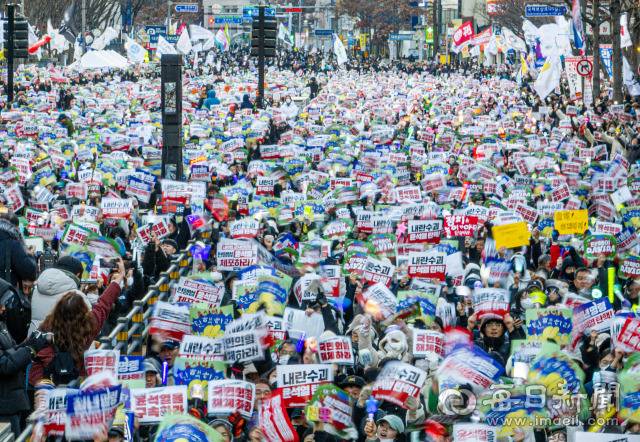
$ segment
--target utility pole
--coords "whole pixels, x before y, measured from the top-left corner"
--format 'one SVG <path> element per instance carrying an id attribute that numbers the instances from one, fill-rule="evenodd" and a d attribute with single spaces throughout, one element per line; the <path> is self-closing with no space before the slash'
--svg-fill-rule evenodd
<path id="1" fill-rule="evenodd" d="M 162 127 L 163 136 L 161 177 L 173 180 L 182 180 L 183 175 L 182 146 L 182 56 L 177 54 L 163 54 L 161 58 L 161 93 Z"/>
<path id="2" fill-rule="evenodd" d="M 440 35 L 439 9 L 439 0 L 433 0 L 433 54 L 435 59 L 437 59 L 439 49 Z"/>
<path id="3" fill-rule="evenodd" d="M 6 22 L 4 26 L 4 36 L 7 61 L 7 77 L 8 83 L 7 88 L 8 102 L 12 102 L 14 98 L 14 62 L 16 58 L 28 58 L 28 24 L 25 18 L 16 14 L 16 4 L 7 4 L 7 15 Z"/>
<path id="4" fill-rule="evenodd" d="M 83 53 L 86 52 L 86 0 L 82 0 L 81 9 L 81 32 L 82 36 L 81 38 Z"/>
<path id="5" fill-rule="evenodd" d="M 258 17 L 254 17 L 252 28 L 251 56 L 258 56 L 258 90 L 256 100 L 256 108 L 263 108 L 264 100 L 265 64 L 265 57 L 273 58 L 276 54 L 277 20 L 274 16 L 266 17 L 266 6 L 260 5 L 258 11 Z"/>

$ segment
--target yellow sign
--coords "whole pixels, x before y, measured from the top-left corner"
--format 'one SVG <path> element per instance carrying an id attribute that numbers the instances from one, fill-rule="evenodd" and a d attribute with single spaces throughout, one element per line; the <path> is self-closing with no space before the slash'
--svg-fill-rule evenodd
<path id="1" fill-rule="evenodd" d="M 448 55 L 440 54 L 439 56 L 439 60 L 440 64 L 449 64 L 450 60 L 450 56 Z"/>
<path id="2" fill-rule="evenodd" d="M 495 243 L 496 249 L 499 249 L 503 247 L 508 248 L 514 248 L 529 245 L 530 233 L 526 222 L 525 221 L 502 225 L 492 226 L 492 232 Z"/>
<path id="3" fill-rule="evenodd" d="M 432 27 L 427 27 L 429 28 L 425 28 L 425 42 L 428 43 L 433 43 L 433 38 L 434 36 Z"/>
<path id="4" fill-rule="evenodd" d="M 361 50 L 364 50 L 366 48 L 367 40 L 367 34 L 360 34 L 359 39 L 359 43 Z"/>
<path id="5" fill-rule="evenodd" d="M 561 235 L 570 234 L 582 234 L 588 229 L 588 210 L 584 209 L 585 210 L 562 210 L 554 212 L 554 227 Z"/>

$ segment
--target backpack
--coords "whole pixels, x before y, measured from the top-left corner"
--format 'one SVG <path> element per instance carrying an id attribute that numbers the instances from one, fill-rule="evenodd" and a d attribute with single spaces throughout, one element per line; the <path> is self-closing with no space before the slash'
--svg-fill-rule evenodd
<path id="1" fill-rule="evenodd" d="M 0 279 L 0 305 L 4 305 L 6 309 L 5 320 L 6 326 L 10 334 L 17 343 L 23 342 L 27 337 L 31 319 L 31 305 L 30 300 L 8 282 L 4 279 Z"/>
<path id="2" fill-rule="evenodd" d="M 80 376 L 80 373 L 71 354 L 66 351 L 60 351 L 58 347 L 54 345 L 52 345 L 55 352 L 55 355 L 51 362 L 44 368 L 44 378 L 50 378 L 55 385 L 67 385 Z"/>

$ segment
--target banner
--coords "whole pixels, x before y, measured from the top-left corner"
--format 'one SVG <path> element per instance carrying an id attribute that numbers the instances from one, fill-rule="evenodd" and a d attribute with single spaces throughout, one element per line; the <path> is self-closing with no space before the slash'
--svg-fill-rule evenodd
<path id="1" fill-rule="evenodd" d="M 453 348 L 452 352 L 448 354 L 439 367 L 437 373 L 440 384 L 440 391 L 447 388 L 454 388 L 460 385 L 466 384 L 470 384 L 474 393 L 479 394 L 497 381 L 504 371 L 504 368 L 484 351 L 476 346 L 471 347 L 467 346 L 459 346 Z"/>
<path id="2" fill-rule="evenodd" d="M 100 207 L 102 211 L 104 218 L 119 219 L 126 219 L 130 217 L 132 209 L 132 204 L 130 199 L 122 199 L 109 197 L 101 198 L 101 203 Z"/>
<path id="3" fill-rule="evenodd" d="M 252 418 L 255 399 L 255 384 L 246 381 L 225 379 L 212 381 L 208 382 L 208 394 L 207 409 L 209 414 L 217 414 L 221 415 L 228 414 L 232 414 L 237 411 L 243 416 L 248 419 Z"/>
<path id="4" fill-rule="evenodd" d="M 227 332 L 223 337 L 225 356 L 225 360 L 230 363 L 239 362 L 250 362 L 264 359 L 264 354 L 261 343 L 262 334 L 255 330 L 238 333 L 231 333 Z"/>
<path id="5" fill-rule="evenodd" d="M 190 334 L 191 330 L 189 307 L 186 305 L 173 305 L 167 302 L 160 301 L 155 304 L 152 316 L 150 320 L 149 329 L 149 335 L 159 335 L 162 339 L 180 342 L 184 334 Z"/>
<path id="6" fill-rule="evenodd" d="M 515 248 L 529 245 L 530 235 L 527 223 L 523 221 L 509 224 L 492 226 L 492 232 L 496 249 L 499 249 L 503 247 L 508 248 Z"/>
<path id="7" fill-rule="evenodd" d="M 614 315 L 613 309 L 609 301 L 606 297 L 602 297 L 593 301 L 585 303 L 574 308 L 573 313 L 573 328 L 576 335 L 581 333 L 588 334 L 593 330 L 600 332 L 609 332 L 611 325 L 611 321 Z"/>
<path id="8" fill-rule="evenodd" d="M 409 397 L 418 399 L 422 388 L 426 379 L 426 372 L 405 362 L 397 361 L 390 361 L 385 364 L 376 379 L 372 392 L 372 396 L 379 400 L 385 400 L 402 407 L 406 409 L 406 402 Z"/>
<path id="9" fill-rule="evenodd" d="M 117 376 L 119 381 L 125 386 L 130 389 L 135 388 L 145 388 L 146 383 L 145 380 L 144 356 L 140 356 L 120 355 L 119 359 Z"/>
<path id="10" fill-rule="evenodd" d="M 287 408 L 300 407 L 304 407 L 312 397 L 318 386 L 327 383 L 333 382 L 333 370 L 330 364 L 305 364 L 303 365 L 279 365 L 276 367 L 277 379 L 277 387 L 282 390 L 282 399 Z"/>
<path id="11" fill-rule="evenodd" d="M 584 209 L 585 210 L 561 210 L 554 213 L 554 228 L 562 235 L 574 234 L 581 235 L 588 229 L 588 210 Z"/>
<path id="12" fill-rule="evenodd" d="M 453 35 L 453 44 L 459 47 L 464 43 L 470 40 L 474 37 L 474 30 L 472 21 L 467 21 L 457 28 Z"/>
<path id="13" fill-rule="evenodd" d="M 180 344 L 178 356 L 185 358 L 206 361 L 224 361 L 224 343 L 222 339 L 215 339 L 203 336 L 185 335 Z"/>
<path id="14" fill-rule="evenodd" d="M 510 298 L 509 291 L 505 289 L 493 288 L 477 288 L 473 291 L 472 298 L 474 312 L 479 321 L 486 315 L 504 317 L 509 311 L 509 304 Z"/>
<path id="15" fill-rule="evenodd" d="M 585 257 L 590 258 L 596 258 L 601 255 L 611 258 L 615 257 L 617 241 L 613 235 L 588 235 L 584 240 L 584 249 Z"/>
<path id="16" fill-rule="evenodd" d="M 336 336 L 334 337 L 322 338 L 318 339 L 318 355 L 321 363 L 335 363 L 341 365 L 354 365 L 354 357 L 351 339 L 347 336 Z"/>

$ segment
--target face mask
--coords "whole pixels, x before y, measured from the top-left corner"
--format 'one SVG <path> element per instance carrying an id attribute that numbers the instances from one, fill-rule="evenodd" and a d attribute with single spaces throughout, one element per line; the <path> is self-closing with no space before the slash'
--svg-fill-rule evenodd
<path id="1" fill-rule="evenodd" d="M 610 364 L 600 364 L 600 366 L 599 366 L 601 371 L 605 371 L 609 369 L 610 368 Z"/>
<path id="2" fill-rule="evenodd" d="M 379 439 L 377 439 L 381 442 L 394 442 L 395 439 L 381 438 Z"/>
<path id="3" fill-rule="evenodd" d="M 533 301 L 529 298 L 526 298 L 521 300 L 521 305 L 523 309 L 530 309 L 534 307 L 534 305 Z"/>
<path id="4" fill-rule="evenodd" d="M 127 278 L 126 285 L 129 287 L 133 286 L 134 282 L 134 278 L 132 276 Z"/>

